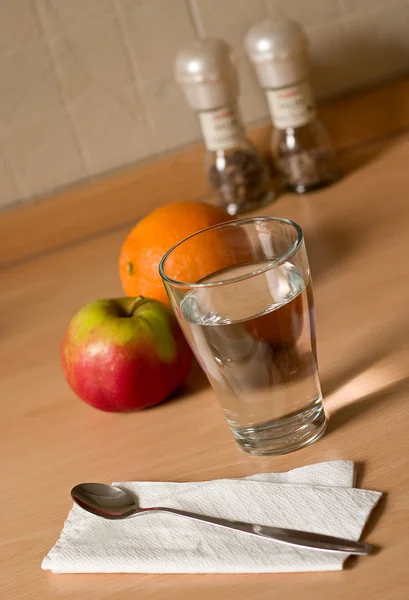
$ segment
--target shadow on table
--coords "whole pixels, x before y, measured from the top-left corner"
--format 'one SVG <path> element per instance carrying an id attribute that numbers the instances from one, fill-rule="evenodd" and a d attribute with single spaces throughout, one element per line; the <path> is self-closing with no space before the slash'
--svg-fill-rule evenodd
<path id="1" fill-rule="evenodd" d="M 406 343 L 409 333 L 409 321 L 405 321 L 399 320 L 392 332 L 390 325 L 386 331 L 380 331 L 376 338 L 376 346 L 372 343 L 367 345 L 372 350 L 349 365 L 328 378 L 323 378 L 321 382 L 322 393 L 324 398 L 328 397 L 355 378 L 398 351 L 401 346 Z"/>
<path id="2" fill-rule="evenodd" d="M 387 401 L 393 396 L 401 392 L 407 392 L 409 385 L 409 376 L 392 383 L 381 389 L 371 393 L 335 410 L 331 415 L 328 425 L 328 434 L 342 426 L 347 422 L 373 410 L 379 404 Z"/>
<path id="3" fill-rule="evenodd" d="M 376 506 L 373 510 L 371 514 L 368 522 L 365 526 L 361 536 L 360 540 L 366 542 L 369 535 L 371 534 L 385 510 L 387 504 L 388 498 L 387 494 L 385 492 Z M 349 570 L 355 568 L 356 564 L 358 560 L 365 560 L 365 557 L 351 556 L 347 559 L 343 569 Z M 374 545 L 372 550 L 371 556 L 375 556 L 382 551 L 382 547 Z M 372 543 L 369 539 L 367 543 Z"/>
<path id="4" fill-rule="evenodd" d="M 406 344 L 409 328 L 409 323 L 400 321 L 392 332 L 390 327 L 384 332 L 380 332 L 376 338 L 376 344 L 372 341 L 368 341 L 368 348 L 372 348 L 372 352 L 370 352 L 348 366 L 341 371 L 322 381 L 322 388 L 324 401 L 330 413 L 328 432 L 330 433 L 343 425 L 348 421 L 370 411 L 376 406 L 391 399 L 395 394 L 408 392 L 409 375 L 399 357 Z"/>
<path id="5" fill-rule="evenodd" d="M 174 402 L 182 401 L 190 396 L 198 393 L 209 387 L 209 383 L 207 378 L 197 361 L 194 358 L 190 374 L 185 384 L 170 395 L 168 400 Z"/>
<path id="6" fill-rule="evenodd" d="M 372 162 L 382 155 L 386 153 L 398 143 L 399 143 L 399 138 L 397 134 L 389 136 L 391 137 L 385 137 L 354 146 L 339 150 L 337 154 L 337 162 L 341 174 L 341 178 L 347 177 L 354 172 L 364 167 Z"/>
<path id="7" fill-rule="evenodd" d="M 185 384 L 178 388 L 168 396 L 165 400 L 158 404 L 145 408 L 143 412 L 153 412 L 157 410 L 161 410 L 163 406 L 171 403 L 173 405 L 183 401 L 190 396 L 199 392 L 205 389 L 210 385 L 206 376 L 195 359 L 194 358 L 190 374 Z"/>
<path id="8" fill-rule="evenodd" d="M 179 395 L 186 397 L 190 395 L 201 391 L 206 388 L 210 385 L 208 380 L 204 372 L 195 358 L 194 358 L 190 374 L 185 384 L 179 393 Z"/>

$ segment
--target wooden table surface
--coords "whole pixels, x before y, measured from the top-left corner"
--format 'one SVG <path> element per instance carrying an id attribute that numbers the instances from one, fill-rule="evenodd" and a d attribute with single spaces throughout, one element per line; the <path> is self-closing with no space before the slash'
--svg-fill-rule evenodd
<path id="1" fill-rule="evenodd" d="M 406 600 L 409 596 L 409 309 L 409 142 L 400 137 L 333 187 L 306 197 L 283 196 L 262 213 L 292 218 L 304 227 L 314 280 L 321 378 L 330 422 L 328 433 L 318 443 L 287 456 L 257 458 L 238 451 L 214 397 L 200 373 L 193 374 L 187 388 L 172 401 L 144 412 L 123 415 L 98 412 L 81 402 L 67 389 L 59 365 L 59 348 L 64 330 L 73 313 L 88 300 L 122 294 L 117 273 L 117 255 L 126 230 L 122 229 L 34 258 L 0 271 L 0 390 L 1 406 L 0 439 L 2 458 L 0 561 L 2 566 L 0 597 L 5 600 L 64 600 L 135 599 L 168 600 L 300 598 L 307 600 Z M 163 480 L 186 481 L 225 477 L 239 477 L 259 472 L 285 470 L 315 462 L 334 459 L 352 459 L 358 464 L 361 486 L 387 492 L 365 531 L 364 539 L 380 547 L 376 555 L 351 561 L 344 571 L 332 573 L 249 575 L 56 575 L 40 570 L 41 561 L 57 539 L 71 504 L 69 492 L 72 485 L 83 480 Z"/>

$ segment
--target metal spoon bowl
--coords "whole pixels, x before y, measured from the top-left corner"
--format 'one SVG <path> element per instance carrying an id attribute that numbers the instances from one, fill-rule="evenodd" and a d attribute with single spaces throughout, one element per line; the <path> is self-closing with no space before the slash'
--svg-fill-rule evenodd
<path id="1" fill-rule="evenodd" d="M 137 504 L 131 495 L 126 491 L 118 487 L 99 483 L 87 483 L 75 486 L 71 491 L 71 496 L 75 503 L 87 511 L 95 515 L 108 519 L 122 519 L 130 517 L 139 511 Z"/>
<path id="2" fill-rule="evenodd" d="M 266 526 L 202 515 L 182 510 L 164 507 L 158 507 L 140 508 L 132 494 L 118 487 L 97 483 L 86 483 L 75 486 L 71 491 L 71 495 L 74 502 L 87 511 L 102 518 L 114 520 L 127 518 L 151 512 L 165 512 L 227 528 L 269 539 L 281 543 L 318 550 L 348 554 L 367 555 L 373 550 L 371 545 L 351 540 L 313 533 L 283 528 Z"/>

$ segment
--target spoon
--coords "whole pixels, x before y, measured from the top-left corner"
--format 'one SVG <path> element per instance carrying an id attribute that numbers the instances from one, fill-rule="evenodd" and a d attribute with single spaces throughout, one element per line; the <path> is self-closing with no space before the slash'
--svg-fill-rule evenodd
<path id="1" fill-rule="evenodd" d="M 87 511 L 97 516 L 110 520 L 122 519 L 152 512 L 165 512 L 235 530 L 273 540 L 280 543 L 323 551 L 362 555 L 368 555 L 372 550 L 372 545 L 341 538 L 296 530 L 266 526 L 202 515 L 178 509 L 163 507 L 157 507 L 143 508 L 139 507 L 132 494 L 118 487 L 97 483 L 86 483 L 75 486 L 70 493 L 74 502 Z"/>

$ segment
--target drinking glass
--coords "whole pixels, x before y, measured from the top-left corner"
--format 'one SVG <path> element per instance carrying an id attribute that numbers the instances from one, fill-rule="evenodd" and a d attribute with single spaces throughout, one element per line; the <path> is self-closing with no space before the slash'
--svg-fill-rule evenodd
<path id="1" fill-rule="evenodd" d="M 257 455 L 286 453 L 311 443 L 322 436 L 327 426 L 318 375 L 313 295 L 310 271 L 302 231 L 296 223 L 281 218 L 261 217 L 233 221 L 207 228 L 183 240 L 168 251 L 161 261 L 159 269 L 170 301 L 187 340 L 218 398 L 235 439 L 244 450 Z"/>

